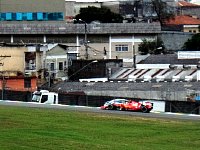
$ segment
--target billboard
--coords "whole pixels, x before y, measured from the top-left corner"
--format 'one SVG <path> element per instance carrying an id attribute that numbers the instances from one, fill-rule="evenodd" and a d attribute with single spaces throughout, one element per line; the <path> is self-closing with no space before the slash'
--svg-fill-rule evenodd
<path id="1" fill-rule="evenodd" d="M 178 51 L 178 59 L 199 59 L 200 57 L 200 51 Z"/>

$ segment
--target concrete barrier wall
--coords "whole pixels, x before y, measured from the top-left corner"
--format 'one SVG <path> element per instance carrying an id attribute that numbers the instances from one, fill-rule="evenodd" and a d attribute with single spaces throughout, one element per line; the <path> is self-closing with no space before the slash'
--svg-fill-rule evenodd
<path id="1" fill-rule="evenodd" d="M 120 97 L 126 97 L 131 98 L 146 99 L 159 100 L 176 101 L 187 101 L 186 96 L 187 93 L 184 91 L 85 91 L 86 96 L 87 95 L 96 96 L 103 96 Z"/>

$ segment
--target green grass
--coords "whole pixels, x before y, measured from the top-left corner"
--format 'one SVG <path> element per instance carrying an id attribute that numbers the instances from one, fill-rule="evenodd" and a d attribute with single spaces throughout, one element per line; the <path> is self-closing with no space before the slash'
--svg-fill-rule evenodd
<path id="1" fill-rule="evenodd" d="M 200 122 L 196 121 L 189 121 L 171 120 L 157 119 L 143 118 L 131 116 L 119 115 L 104 114 L 81 112 L 62 110 L 18 107 L 4 106 L 0 106 L 0 150 L 25 150 L 29 149 L 36 150 L 40 149 L 45 150 L 90 150 L 117 150 L 119 149 L 128 150 L 195 150 L 200 149 Z"/>

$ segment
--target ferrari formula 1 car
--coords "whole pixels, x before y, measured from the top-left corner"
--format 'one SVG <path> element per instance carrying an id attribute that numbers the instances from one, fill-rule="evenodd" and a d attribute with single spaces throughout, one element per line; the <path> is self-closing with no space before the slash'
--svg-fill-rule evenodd
<path id="1" fill-rule="evenodd" d="M 153 108 L 153 103 L 149 102 L 138 102 L 133 100 L 121 99 L 114 99 L 110 101 L 107 101 L 102 107 L 101 105 L 101 109 L 116 110 L 123 110 L 136 111 L 140 111 L 145 113 L 149 113 Z"/>

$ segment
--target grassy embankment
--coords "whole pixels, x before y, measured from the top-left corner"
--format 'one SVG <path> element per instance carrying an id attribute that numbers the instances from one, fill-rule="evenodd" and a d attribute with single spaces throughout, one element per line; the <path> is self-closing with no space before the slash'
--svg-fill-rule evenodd
<path id="1" fill-rule="evenodd" d="M 5 106 L 0 106 L 0 150 L 25 150 L 29 149 L 36 150 L 42 149 L 55 150 L 62 150 L 66 149 L 73 150 L 116 150 L 120 149 L 127 150 L 194 150 L 200 149 L 200 122 L 168 120 L 158 119 L 142 118 L 130 116 L 103 114 L 70 111 L 66 110 L 41 109 L 37 108 L 28 108 Z"/>

